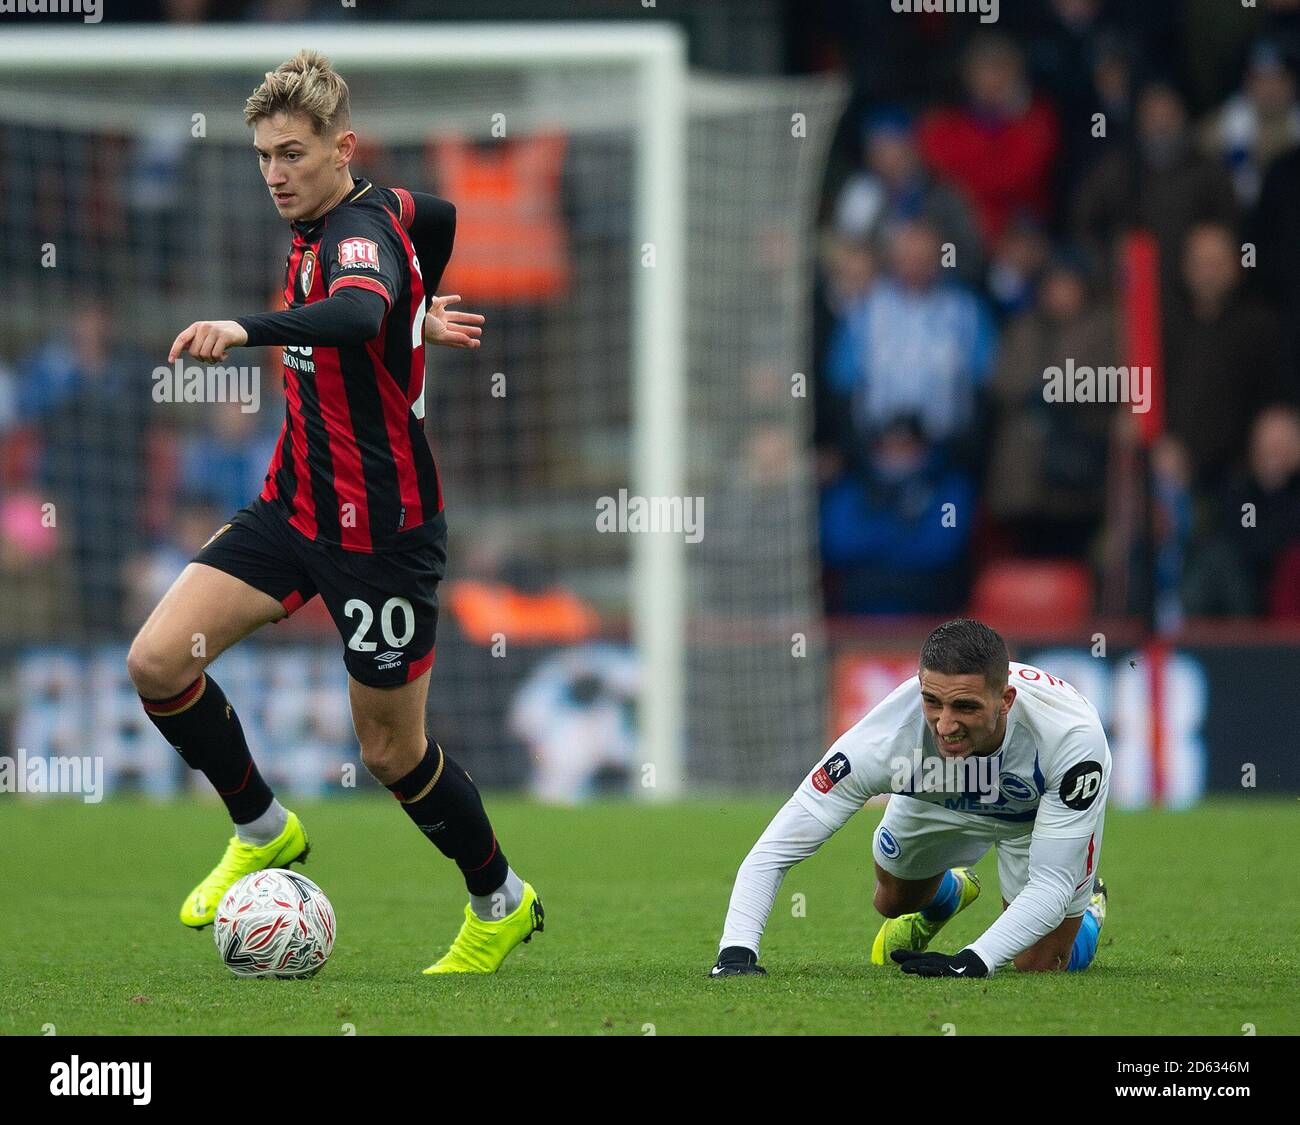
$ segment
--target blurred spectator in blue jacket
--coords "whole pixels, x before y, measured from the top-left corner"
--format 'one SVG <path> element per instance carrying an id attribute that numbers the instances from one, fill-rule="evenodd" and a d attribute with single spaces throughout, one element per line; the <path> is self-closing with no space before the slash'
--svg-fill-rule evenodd
<path id="1" fill-rule="evenodd" d="M 1191 486 L 1191 470 L 1183 447 L 1175 441 L 1163 439 L 1154 446 L 1150 462 L 1154 598 L 1154 616 L 1157 630 L 1163 633 L 1175 632 L 1183 623 L 1184 605 L 1180 588 L 1193 524 L 1193 504 Z"/>
<path id="2" fill-rule="evenodd" d="M 936 614 L 956 611 L 964 604 L 968 584 L 967 559 L 976 489 L 969 475 L 951 467 L 942 448 L 927 442 L 917 419 L 902 416 L 881 428 L 870 444 L 865 466 L 849 470 L 824 490 L 821 502 L 821 553 L 826 572 L 827 610 L 833 613 L 895 613 Z"/>
<path id="3" fill-rule="evenodd" d="M 260 412 L 245 412 L 239 401 L 210 405 L 204 416 L 212 421 L 211 427 L 187 436 L 183 443 L 181 457 L 182 488 L 192 496 L 210 501 L 227 516 L 251 502 L 261 491 L 267 467 L 273 453 L 278 431 L 270 428 L 262 420 L 269 415 L 265 408 Z"/>
<path id="4" fill-rule="evenodd" d="M 825 238 L 821 253 L 821 279 L 825 303 L 830 312 L 837 318 L 844 315 L 869 293 L 879 274 L 879 257 L 870 242 L 832 233 Z"/>
<path id="5" fill-rule="evenodd" d="M 955 463 L 975 465 L 979 459 L 975 446 L 983 395 L 995 357 L 996 337 L 993 322 L 981 300 L 958 283 L 947 278 L 940 262 L 940 238 L 933 224 L 915 219 L 897 227 L 889 246 L 889 270 L 862 300 L 848 308 L 834 331 L 828 351 L 826 389 L 842 405 L 837 442 L 846 462 L 853 465 L 872 436 L 904 413 L 917 418 L 925 442 L 946 446 Z"/>
<path id="6" fill-rule="evenodd" d="M 1300 107 L 1297 103 L 1295 78 L 1277 45 L 1261 41 L 1251 52 L 1241 89 L 1204 121 L 1200 129 L 1200 145 L 1205 155 L 1223 164 L 1231 176 L 1238 201 L 1244 207 L 1253 206 L 1258 199 L 1264 176 L 1273 160 L 1300 142 Z"/>
<path id="7" fill-rule="evenodd" d="M 1032 307 L 1035 302 L 1039 281 L 1051 255 L 1051 244 L 1041 223 L 1027 211 L 1013 219 L 994 247 L 987 278 L 987 289 L 1001 323 Z"/>
<path id="8" fill-rule="evenodd" d="M 18 383 L 8 366 L 0 358 L 0 441 L 17 422 L 18 412 Z"/>
<path id="9" fill-rule="evenodd" d="M 133 628 L 144 622 L 153 608 L 164 595 L 192 558 L 232 514 L 232 510 L 218 508 L 211 499 L 202 494 L 181 494 L 175 498 L 174 515 L 164 534 L 124 562 L 123 568 L 124 590 L 124 616 L 126 624 Z"/>
<path id="10" fill-rule="evenodd" d="M 942 242 L 952 244 L 956 275 L 970 284 L 977 284 L 982 276 L 985 253 L 972 211 L 959 192 L 935 178 L 920 159 L 914 122 L 906 110 L 885 107 L 868 114 L 862 133 L 862 166 L 845 181 L 836 200 L 833 225 L 837 234 L 855 240 L 885 241 L 897 224 L 922 217 L 934 225 Z"/>
<path id="11" fill-rule="evenodd" d="M 151 359 L 116 342 L 112 312 L 106 303 L 93 297 L 72 309 L 59 331 L 20 365 L 19 414 L 35 430 L 40 448 L 37 484 L 53 504 L 61 541 L 67 532 L 81 603 L 73 617 L 88 635 L 112 635 L 119 626 L 122 599 L 121 564 L 140 542 L 143 503 L 146 490 L 145 441 L 152 400 Z"/>

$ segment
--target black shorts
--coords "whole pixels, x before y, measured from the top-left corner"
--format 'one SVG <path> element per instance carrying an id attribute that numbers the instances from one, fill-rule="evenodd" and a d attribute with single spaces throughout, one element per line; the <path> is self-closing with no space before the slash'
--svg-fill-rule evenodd
<path id="1" fill-rule="evenodd" d="M 424 673 L 433 663 L 438 606 L 436 589 L 446 570 L 446 526 L 444 513 L 438 512 L 434 538 L 425 544 L 393 552 L 363 553 L 309 540 L 286 520 L 271 503 L 259 498 L 241 510 L 202 547 L 192 560 L 221 570 L 278 600 L 290 615 L 319 593 L 345 642 L 345 664 L 350 675 L 367 686 L 392 686 L 409 682 Z"/>

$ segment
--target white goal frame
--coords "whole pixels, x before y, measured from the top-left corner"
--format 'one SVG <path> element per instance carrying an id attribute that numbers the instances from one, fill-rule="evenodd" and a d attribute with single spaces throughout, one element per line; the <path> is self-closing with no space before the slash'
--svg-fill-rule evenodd
<path id="1" fill-rule="evenodd" d="M 558 23 L 322 25 L 266 25 L 182 27 L 18 27 L 11 21 L 0 41 L 0 69 L 10 73 L 54 73 L 71 77 L 79 71 L 113 72 L 159 70 L 231 71 L 243 67 L 254 79 L 306 46 L 321 50 L 344 72 L 350 64 L 415 63 L 436 70 L 473 64 L 489 67 L 546 67 L 623 64 L 637 75 L 633 242 L 628 267 L 632 274 L 632 408 L 634 439 L 631 491 L 646 498 L 685 495 L 685 266 L 686 54 L 684 33 L 674 25 L 660 21 L 641 24 Z M 683 536 L 657 530 L 632 536 L 632 631 L 642 664 L 639 721 L 642 762 L 654 771 L 635 788 L 643 798 L 666 799 L 681 795 L 685 780 L 685 564 Z M 642 265 L 645 247 L 652 246 L 653 265 Z"/>

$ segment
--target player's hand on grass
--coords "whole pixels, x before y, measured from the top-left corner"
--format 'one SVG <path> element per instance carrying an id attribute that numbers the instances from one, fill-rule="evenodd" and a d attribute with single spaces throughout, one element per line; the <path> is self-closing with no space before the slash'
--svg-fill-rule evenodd
<path id="1" fill-rule="evenodd" d="M 486 321 L 483 315 L 463 311 L 447 309 L 447 305 L 461 301 L 459 294 L 432 298 L 424 320 L 423 333 L 426 342 L 454 348 L 476 348 L 480 345 L 481 325 Z"/>
<path id="2" fill-rule="evenodd" d="M 710 977 L 721 977 L 741 975 L 752 975 L 767 976 L 766 970 L 757 964 L 757 955 L 752 951 L 744 947 L 735 946 L 726 948 L 721 951 L 717 962 L 710 971 Z"/>
<path id="3" fill-rule="evenodd" d="M 177 336 L 169 351 L 168 362 L 171 363 L 187 351 L 196 359 L 205 362 L 225 359 L 229 348 L 244 346 L 247 342 L 247 333 L 236 321 L 195 321 Z"/>
<path id="4" fill-rule="evenodd" d="M 901 968 L 904 973 L 926 977 L 957 977 L 980 978 L 988 976 L 988 968 L 972 950 L 965 950 L 952 955 L 935 952 L 925 952 L 909 950 L 893 950 L 890 956 Z"/>

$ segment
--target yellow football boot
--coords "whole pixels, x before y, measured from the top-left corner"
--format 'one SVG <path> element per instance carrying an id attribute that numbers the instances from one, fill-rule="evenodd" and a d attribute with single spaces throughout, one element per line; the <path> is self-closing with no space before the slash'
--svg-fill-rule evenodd
<path id="1" fill-rule="evenodd" d="M 422 971 L 425 975 L 451 973 L 495 973 L 508 954 L 520 944 L 529 942 L 533 933 L 544 931 L 544 910 L 534 888 L 525 881 L 521 903 L 512 913 L 497 921 L 483 921 L 476 916 L 468 904 L 465 909 L 465 920 L 449 951 L 433 965 Z"/>
<path id="2" fill-rule="evenodd" d="M 187 896 L 180 910 L 180 920 L 186 926 L 202 928 L 212 923 L 219 903 L 226 891 L 245 875 L 268 868 L 285 867 L 294 862 L 305 863 L 310 847 L 306 833 L 298 817 L 292 812 L 287 812 L 287 822 L 281 834 L 268 844 L 259 846 L 244 843 L 236 836 L 231 837 L 221 861 Z"/>
<path id="3" fill-rule="evenodd" d="M 890 964 L 890 953 L 897 949 L 919 951 L 925 950 L 932 939 L 949 920 L 976 900 L 981 890 L 979 879 L 965 867 L 951 869 L 959 884 L 959 897 L 957 906 L 952 915 L 942 921 L 930 922 L 919 912 L 906 914 L 885 921 L 874 940 L 871 952 L 871 963 L 878 965 Z"/>

